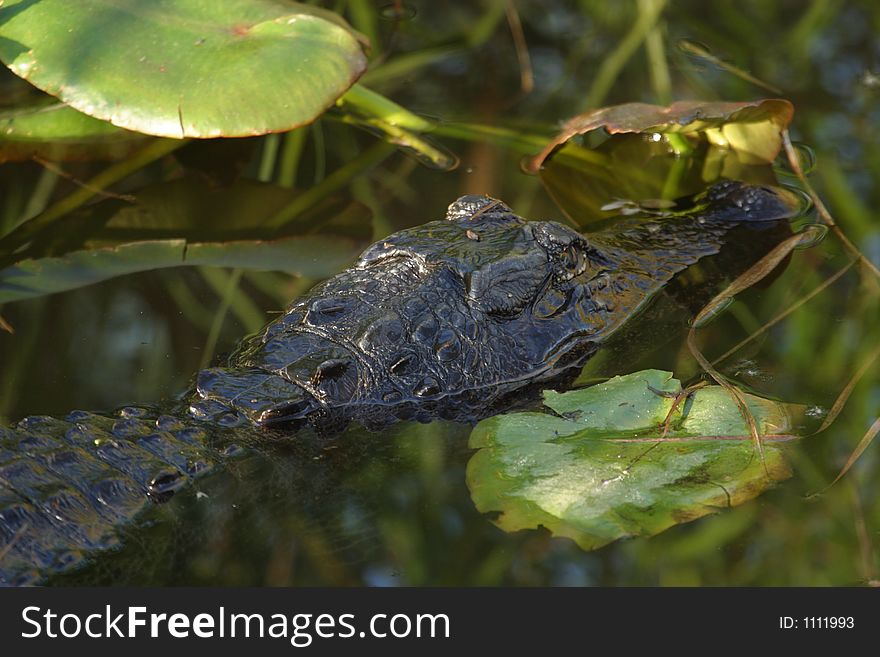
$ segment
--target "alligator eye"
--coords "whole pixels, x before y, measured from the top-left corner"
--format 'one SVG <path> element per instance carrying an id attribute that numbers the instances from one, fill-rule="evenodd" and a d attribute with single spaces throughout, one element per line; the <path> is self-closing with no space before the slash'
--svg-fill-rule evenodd
<path id="1" fill-rule="evenodd" d="M 565 250 L 562 255 L 562 264 L 566 271 L 576 275 L 582 273 L 584 269 L 585 257 L 583 251 L 574 244 L 570 244 Z"/>

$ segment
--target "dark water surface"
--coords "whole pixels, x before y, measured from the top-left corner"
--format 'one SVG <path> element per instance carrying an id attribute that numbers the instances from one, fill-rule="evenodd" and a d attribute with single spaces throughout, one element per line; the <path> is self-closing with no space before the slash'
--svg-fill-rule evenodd
<path id="1" fill-rule="evenodd" d="M 865 371 L 832 427 L 803 440 L 795 455 L 793 478 L 748 504 L 667 531 L 655 538 L 620 541 L 589 553 L 543 529 L 507 534 L 476 510 L 465 482 L 469 427 L 447 423 L 400 425 L 378 435 L 353 427 L 330 441 L 303 433 L 268 454 L 250 453 L 149 512 L 138 525 L 126 529 L 122 549 L 95 557 L 80 570 L 55 579 L 64 584 L 393 585 L 857 585 L 880 580 L 880 451 L 872 444 L 847 476 L 821 496 L 807 497 L 829 484 L 880 412 L 880 375 L 868 358 L 880 345 L 879 282 L 855 266 L 784 320 L 718 365 L 725 373 L 758 394 L 805 405 L 819 422 L 860 369 Z M 621 45 L 653 2 L 517 2 L 530 57 L 535 89 L 523 95 L 516 49 L 502 9 L 497 24 L 482 36 L 480 3 L 412 2 L 413 18 L 400 23 L 380 19 L 373 27 L 380 38 L 367 84 L 412 110 L 441 120 L 434 139 L 461 158 L 455 171 L 432 170 L 399 153 L 352 181 L 345 193 L 372 210 L 374 236 L 441 217 L 450 200 L 469 192 L 501 197 L 520 214 L 535 219 L 562 219 L 537 177 L 522 174 L 519 161 L 530 151 L 488 131 L 462 138 L 461 124 L 477 124 L 550 138 L 559 121 L 595 105 L 632 101 L 665 102 L 675 98 L 742 100 L 774 96 L 727 71 L 715 61 L 680 49 L 682 38 L 705 44 L 715 56 L 781 89 L 796 107 L 793 138 L 810 146 L 816 158 L 811 179 L 843 229 L 874 263 L 880 263 L 880 138 L 880 8 L 873 2 L 757 2 L 671 2 L 643 45 L 627 56 Z M 63 415 L 75 407 L 94 410 L 161 400 L 182 392 L 203 364 L 217 361 L 311 283 L 279 273 L 245 271 L 237 285 L 229 269 L 179 268 L 126 276 L 78 290 L 2 306 L 2 315 L 16 330 L 15 336 L 0 332 L 0 418 L 5 424 L 30 414 Z M 851 257 L 831 235 L 814 248 L 795 252 L 779 275 L 744 294 L 700 335 L 707 356 L 718 356 L 845 267 Z M 683 381 L 699 377 L 699 367 L 684 345 L 688 315 L 672 303 L 661 327 L 650 317 L 635 328 L 631 351 L 619 346 L 591 360 L 583 378 L 606 377 L 648 367 L 671 370 Z M 372 137 L 328 118 L 307 131 L 296 184 L 306 189 L 372 143 Z M 0 165 L 5 207 L 34 187 L 41 167 L 28 163 Z M 394 59 L 433 48 L 439 53 L 430 65 L 388 74 Z M 265 145 L 257 143 L 244 168 L 245 177 L 257 178 Z M 126 184 L 133 190 L 167 174 L 157 165 Z M 665 54 L 669 83 L 656 68 L 658 49 Z M 73 188 L 61 178 L 54 193 L 59 197 Z M 88 177 L 88 165 L 70 165 L 77 175 Z M 595 80 L 608 75 L 608 93 Z"/>

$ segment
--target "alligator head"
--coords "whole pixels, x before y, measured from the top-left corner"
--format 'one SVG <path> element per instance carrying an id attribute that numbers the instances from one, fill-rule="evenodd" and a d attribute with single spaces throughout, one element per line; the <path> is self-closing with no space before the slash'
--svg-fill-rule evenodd
<path id="1" fill-rule="evenodd" d="M 226 366 L 201 371 L 191 412 L 228 422 L 250 421 L 259 424 L 358 420 L 368 426 L 385 424 L 392 419 L 427 420 L 438 416 L 471 421 L 497 411 L 503 402 L 527 386 L 549 386 L 577 369 L 599 345 L 678 272 L 704 256 L 718 252 L 730 227 L 749 222 L 769 222 L 794 215 L 796 204 L 782 191 L 725 181 L 697 197 L 690 209 L 665 217 L 629 218 L 606 230 L 584 235 L 556 222 L 523 220 L 502 202 L 485 196 L 464 196 L 450 205 L 445 219 L 400 231 L 369 247 L 353 266 L 314 288 L 259 334 L 245 341 Z"/>

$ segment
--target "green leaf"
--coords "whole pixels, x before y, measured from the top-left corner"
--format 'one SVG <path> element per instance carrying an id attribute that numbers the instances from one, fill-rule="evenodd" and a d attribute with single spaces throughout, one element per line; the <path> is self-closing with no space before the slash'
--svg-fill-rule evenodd
<path id="1" fill-rule="evenodd" d="M 699 389 L 675 412 L 669 433 L 662 437 L 662 425 L 672 407 L 674 394 L 682 389 L 669 372 L 648 370 L 612 379 L 600 385 L 565 393 L 545 392 L 545 405 L 556 413 L 527 412 L 496 416 L 479 423 L 471 435 L 470 446 L 478 449 L 467 466 L 467 482 L 478 511 L 497 514 L 494 522 L 507 532 L 544 526 L 555 535 L 569 537 L 587 551 L 626 536 L 647 536 L 754 498 L 774 483 L 791 476 L 785 456 L 786 442 L 795 439 L 793 413 L 798 408 L 751 395 L 745 395 L 765 441 L 763 464 L 733 398 L 717 385 Z"/>
<path id="2" fill-rule="evenodd" d="M 343 112 L 343 121 L 357 125 L 377 134 L 417 159 L 423 164 L 431 168 L 446 171 L 456 168 L 459 162 L 458 157 L 441 145 L 434 143 L 421 133 L 434 129 L 434 124 L 398 105 L 389 99 L 356 83 L 337 103 Z"/>
<path id="3" fill-rule="evenodd" d="M 198 179 L 181 179 L 144 188 L 131 204 L 112 198 L 71 214 L 65 222 L 37 236 L 28 252 L 0 271 L 0 304 L 72 289 L 135 272 L 178 266 L 209 265 L 281 271 L 316 278 L 330 277 L 350 262 L 372 233 L 367 207 L 329 196 L 281 231 L 264 227 L 267 220 L 299 195 L 296 191 L 243 179 L 228 188 L 215 188 Z"/>
<path id="4" fill-rule="evenodd" d="M 35 156 L 55 161 L 93 159 L 110 159 L 122 157 L 142 145 L 146 137 L 141 134 L 120 129 L 107 122 L 95 119 L 58 102 L 41 103 L 0 112 L 0 162 L 29 159 Z"/>
<path id="5" fill-rule="evenodd" d="M 351 242 L 326 236 L 314 235 L 283 238 L 269 242 L 255 241 L 236 241 L 224 243 L 189 243 L 183 239 L 174 239 L 138 242 L 109 247 L 71 252 L 63 256 L 25 260 L 0 271 L 0 304 L 78 288 L 119 276 L 138 272 L 178 266 L 208 265 L 263 270 L 276 270 L 317 278 L 333 275 L 351 261 L 354 250 Z"/>
<path id="6" fill-rule="evenodd" d="M 284 0 L 238 0 L 230 3 L 213 0 L 39 0 L 7 0 L 0 10 L 0 59 L 16 74 L 82 112 L 124 128 L 152 135 L 182 138 L 256 135 L 287 130 L 314 120 L 351 86 L 367 67 L 360 37 L 332 12 Z"/>

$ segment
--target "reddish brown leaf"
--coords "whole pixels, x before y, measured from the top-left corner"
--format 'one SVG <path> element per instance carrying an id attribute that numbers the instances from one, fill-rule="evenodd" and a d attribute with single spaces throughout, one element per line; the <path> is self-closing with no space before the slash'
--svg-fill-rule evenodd
<path id="1" fill-rule="evenodd" d="M 715 145 L 728 147 L 753 156 L 757 162 L 771 162 L 781 149 L 781 133 L 791 121 L 794 109 L 789 101 L 781 99 L 764 99 L 750 102 L 725 102 L 679 101 L 667 107 L 641 103 L 630 103 L 602 108 L 579 115 L 569 120 L 558 135 L 538 154 L 528 162 L 527 167 L 532 171 L 537 172 L 549 156 L 573 137 L 603 128 L 610 134 L 627 133 L 704 133 L 706 138 Z"/>

